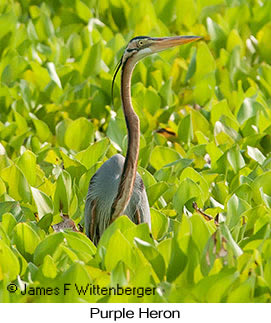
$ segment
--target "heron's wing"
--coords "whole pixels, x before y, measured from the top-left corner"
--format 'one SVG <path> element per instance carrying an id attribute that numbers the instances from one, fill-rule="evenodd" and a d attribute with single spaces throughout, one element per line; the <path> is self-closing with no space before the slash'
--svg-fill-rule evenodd
<path id="1" fill-rule="evenodd" d="M 150 229 L 151 229 L 151 225 L 150 210 L 147 196 L 143 181 L 140 175 L 137 172 L 137 175 L 133 193 L 130 201 L 128 206 L 126 210 L 127 211 L 126 213 L 133 222 L 137 224 L 144 223 L 148 223 Z"/>
<path id="2" fill-rule="evenodd" d="M 96 201 L 91 194 L 95 179 L 96 179 L 96 174 L 98 173 L 95 173 L 92 177 L 89 184 L 88 191 L 86 199 L 85 208 L 85 232 L 88 237 L 93 241 L 94 235 L 94 231 L 96 216 Z"/>
<path id="3" fill-rule="evenodd" d="M 95 228 L 96 214 L 96 200 L 94 200 L 93 202 L 92 200 L 91 214 L 90 218 L 91 218 L 89 229 L 89 236 L 92 241 L 94 241 L 94 232 Z"/>

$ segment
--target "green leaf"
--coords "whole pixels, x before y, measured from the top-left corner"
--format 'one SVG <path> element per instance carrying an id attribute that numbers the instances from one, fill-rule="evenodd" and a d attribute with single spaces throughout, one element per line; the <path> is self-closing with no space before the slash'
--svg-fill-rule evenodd
<path id="1" fill-rule="evenodd" d="M 196 70 L 196 59 L 197 53 L 196 49 L 193 49 L 193 55 L 191 60 L 189 64 L 188 70 L 186 75 L 185 82 L 187 83 L 194 74 Z"/>
<path id="2" fill-rule="evenodd" d="M 124 149 L 124 145 L 123 138 L 125 137 L 126 133 L 126 127 L 124 119 L 122 115 L 120 116 L 121 112 L 123 111 L 119 110 L 118 109 L 117 116 L 112 116 L 109 122 L 108 127 L 106 134 L 112 142 L 115 148 L 122 151 Z"/>
<path id="3" fill-rule="evenodd" d="M 68 214 L 69 212 L 70 205 L 72 198 L 72 183 L 70 174 L 67 171 L 63 170 L 59 175 L 56 182 L 56 187 L 54 197 L 54 211 L 56 212 L 61 211 L 64 213 Z"/>
<path id="4" fill-rule="evenodd" d="M 261 152 L 258 148 L 254 148 L 254 147 L 247 146 L 247 153 L 250 157 L 261 165 L 263 164 L 266 159 L 266 158 Z"/>
<path id="5" fill-rule="evenodd" d="M 180 184 L 178 189 L 175 194 L 173 198 L 173 206 L 176 211 L 181 214 L 183 213 L 183 208 L 185 204 L 189 201 L 192 204 L 193 201 L 199 201 L 201 205 L 201 200 L 202 192 L 199 186 L 192 180 L 188 178 L 185 178 Z"/>
<path id="6" fill-rule="evenodd" d="M 15 200 L 20 201 L 22 200 L 26 202 L 30 202 L 31 200 L 31 194 L 29 185 L 25 177 L 21 171 L 16 165 L 13 165 L 6 168 L 2 169 L 1 174 L 0 172 L 2 178 L 7 184 L 9 188 L 8 191 L 10 196 L 14 198 Z"/>
<path id="7" fill-rule="evenodd" d="M 30 185 L 35 186 L 36 182 L 36 156 L 32 151 L 28 150 L 26 150 L 20 157 L 17 163 L 18 167 L 20 168 L 27 180 Z"/>
<path id="8" fill-rule="evenodd" d="M 33 187 L 31 187 L 32 195 L 34 200 L 37 207 L 38 214 L 39 218 L 40 219 L 47 214 L 53 213 L 53 204 L 51 199 L 43 192 Z"/>
<path id="9" fill-rule="evenodd" d="M 88 169 L 89 169 L 99 161 L 101 161 L 104 157 L 109 147 L 109 140 L 106 138 L 103 139 L 89 146 L 87 149 L 80 152 L 75 155 L 75 158 Z"/>
<path id="10" fill-rule="evenodd" d="M 200 189 L 201 187 L 202 195 L 203 199 L 205 200 L 208 198 L 209 194 L 208 195 L 209 186 L 207 182 L 197 171 L 190 167 L 186 167 L 181 174 L 180 178 L 180 182 L 182 182 L 184 180 L 189 178 L 190 179 L 199 185 Z"/>
<path id="11" fill-rule="evenodd" d="M 147 187 L 147 194 L 150 206 L 153 206 L 156 201 L 158 200 L 161 195 L 167 191 L 168 187 L 168 185 L 164 182 L 159 182 Z"/>
<path id="12" fill-rule="evenodd" d="M 48 71 L 51 78 L 54 83 L 56 83 L 57 87 L 58 86 L 61 90 L 62 88 L 61 82 L 58 76 L 55 68 L 55 64 L 52 62 L 48 62 L 47 65 Z"/>
<path id="13" fill-rule="evenodd" d="M 89 20 L 92 16 L 91 12 L 88 6 L 83 2 L 79 0 L 76 0 L 75 4 L 75 8 L 77 13 L 80 18 L 86 22 L 90 21 Z"/>
<path id="14" fill-rule="evenodd" d="M 241 256 L 243 253 L 242 249 L 240 248 L 233 238 L 228 228 L 225 224 L 221 223 L 223 224 L 220 225 L 221 231 L 223 235 L 226 239 L 227 243 L 227 246 L 232 250 L 233 254 L 237 257 Z"/>
<path id="15" fill-rule="evenodd" d="M 243 211 L 244 212 L 248 209 L 248 205 L 234 194 L 233 194 L 229 200 L 227 204 L 227 215 L 226 222 L 228 226 L 230 229 L 237 225 L 240 222 Z"/>
<path id="16" fill-rule="evenodd" d="M 124 262 L 120 260 L 112 271 L 112 275 L 111 280 L 113 286 L 120 285 L 127 285 L 128 281 L 127 283 L 126 268 L 126 267 Z"/>
<path id="17" fill-rule="evenodd" d="M 47 278 L 54 279 L 57 275 L 57 268 L 56 264 L 55 264 L 53 259 L 50 255 L 46 255 L 44 258 L 44 261 L 41 267 L 42 274 Z"/>
<path id="18" fill-rule="evenodd" d="M 63 241 L 64 237 L 62 232 L 57 232 L 59 233 L 54 233 L 50 235 L 49 235 L 38 244 L 35 250 L 33 259 L 35 264 L 38 265 L 42 264 L 45 256 L 48 255 L 53 255 L 56 250 L 61 242 Z"/>
<path id="19" fill-rule="evenodd" d="M 227 154 L 227 158 L 231 166 L 236 173 L 242 168 L 245 166 L 245 162 L 241 153 L 237 146 L 235 146 L 235 147 L 229 150 Z"/>
<path id="20" fill-rule="evenodd" d="M 11 11 L 7 13 L 1 13 L 0 20 L 0 39 L 11 31 L 15 29 L 16 21 L 17 21 L 16 16 L 13 11 Z"/>
<path id="21" fill-rule="evenodd" d="M 1 280 L 6 277 L 9 281 L 12 281 L 16 279 L 20 272 L 20 266 L 19 262 L 17 258 L 10 248 L 6 245 L 4 241 L 0 239 L 0 251 L 1 255 L 0 260 L 0 276 Z"/>
<path id="22" fill-rule="evenodd" d="M 35 250 L 40 241 L 40 238 L 36 232 L 26 223 L 18 223 L 15 227 L 13 233 L 12 238 L 13 236 L 13 242 L 16 246 L 18 250 L 23 256 L 26 260 L 31 261 Z"/>
<path id="23" fill-rule="evenodd" d="M 15 226 L 16 226 L 17 222 L 14 216 L 10 213 L 4 213 L 2 216 L 1 223 L 2 221 L 1 225 L 2 227 L 9 236 L 11 236 L 12 233 Z"/>
<path id="24" fill-rule="evenodd" d="M 260 191 L 261 187 L 262 188 L 262 192 L 270 196 L 271 196 L 271 187 L 270 183 L 271 179 L 271 171 L 267 171 L 261 175 L 257 176 L 251 184 L 251 186 L 253 190 L 253 198 L 258 204 L 262 203 L 262 197 Z"/>
<path id="25" fill-rule="evenodd" d="M 101 42 L 97 42 L 97 43 L 93 45 L 89 48 L 85 50 L 81 60 L 80 68 L 82 73 L 84 77 L 94 76 L 98 74 L 100 72 L 101 68 L 101 57 L 102 47 Z"/>
<path id="26" fill-rule="evenodd" d="M 134 240 L 137 246 L 142 252 L 145 257 L 152 266 L 159 279 L 162 280 L 165 273 L 165 265 L 164 260 L 160 253 L 149 243 L 140 239 L 136 238 Z"/>
<path id="27" fill-rule="evenodd" d="M 169 262 L 167 270 L 167 281 L 172 282 L 183 272 L 187 263 L 187 257 L 179 247 L 178 243 L 176 239 L 172 239 L 171 246 L 171 253 Z"/>
<path id="28" fill-rule="evenodd" d="M 229 294 L 227 300 L 227 302 L 232 303 L 237 303 L 235 302 L 242 303 L 251 303 L 253 299 L 254 291 L 256 283 L 256 277 L 252 276 L 253 277 L 249 277 L 246 281 L 243 282 L 236 288 L 231 292 Z"/>
<path id="29" fill-rule="evenodd" d="M 193 139 L 193 127 L 191 118 L 190 114 L 187 114 L 180 122 L 178 128 L 178 136 L 180 139 L 180 140 L 189 145 L 190 143 Z"/>
<path id="30" fill-rule="evenodd" d="M 153 208 L 150 209 L 151 213 L 151 222 L 152 234 L 155 240 L 158 240 L 162 238 L 166 233 L 168 229 L 169 223 L 169 219 L 161 212 Z"/>
<path id="31" fill-rule="evenodd" d="M 211 121 L 214 126 L 217 120 L 218 121 L 219 121 L 222 115 L 227 116 L 232 119 L 235 120 L 235 118 L 230 109 L 228 105 L 228 103 L 226 99 L 222 100 L 213 106 L 211 110 Z"/>
<path id="32" fill-rule="evenodd" d="M 64 236 L 67 242 L 67 244 L 71 250 L 75 252 L 79 259 L 87 263 L 87 262 L 91 260 L 93 255 L 95 254 L 96 248 L 90 240 L 90 239 L 81 233 L 73 232 L 66 232 L 65 231 Z"/>
<path id="33" fill-rule="evenodd" d="M 174 150 L 167 147 L 159 146 L 155 146 L 151 153 L 150 160 L 151 165 L 157 170 L 167 165 L 168 164 L 180 159 L 181 157 L 179 153 Z"/>
<path id="34" fill-rule="evenodd" d="M 36 130 L 36 134 L 37 136 L 40 140 L 42 142 L 50 141 L 52 134 L 47 124 L 43 121 L 38 119 L 35 115 L 31 114 L 32 120 L 34 124 Z"/>
<path id="35" fill-rule="evenodd" d="M 219 25 L 209 17 L 207 19 L 207 26 L 208 32 L 211 38 L 211 40 L 213 43 L 214 47 L 218 54 L 219 48 L 225 47 L 226 36 L 225 34 Z"/>
<path id="36" fill-rule="evenodd" d="M 123 234 L 125 234 L 128 230 L 132 229 L 136 225 L 125 215 L 119 217 L 106 229 L 101 238 L 98 245 L 96 255 L 100 262 L 102 259 L 100 256 L 103 251 L 101 250 L 107 250 L 112 235 L 118 230 Z"/>
<path id="37" fill-rule="evenodd" d="M 268 42 L 271 36 L 271 24 L 270 22 L 266 24 L 265 24 L 262 29 L 258 32 L 257 37 L 257 38 L 259 42 L 259 49 L 262 56 L 270 65 L 271 62 L 270 58 L 271 54 L 271 51 L 269 45 L 268 47 Z"/>
<path id="38" fill-rule="evenodd" d="M 151 87 L 149 87 L 146 91 L 144 99 L 144 105 L 147 110 L 148 111 L 154 115 L 160 108 L 161 104 L 161 99 L 157 92 Z"/>
<path id="39" fill-rule="evenodd" d="M 249 98 L 246 98 L 240 107 L 237 114 L 237 119 L 239 123 L 241 125 L 250 118 L 256 115 L 258 111 L 260 111 L 262 108 L 261 104 L 254 100 Z"/>
<path id="40" fill-rule="evenodd" d="M 106 269 L 110 271 L 114 269 L 114 268 L 120 260 L 124 262 L 128 266 L 132 269 L 135 258 L 134 252 L 131 245 L 125 237 L 120 231 L 118 228 L 111 237 L 109 241 L 109 243 L 106 250 L 105 259 L 105 265 Z M 121 246 L 121 248 L 118 247 Z"/>
<path id="41" fill-rule="evenodd" d="M 82 117 L 75 120 L 69 124 L 66 130 L 65 135 L 65 143 L 67 147 L 76 151 L 80 151 L 88 147 L 89 143 L 93 142 L 94 136 L 94 128 L 91 122 L 89 122 L 86 118 Z"/>

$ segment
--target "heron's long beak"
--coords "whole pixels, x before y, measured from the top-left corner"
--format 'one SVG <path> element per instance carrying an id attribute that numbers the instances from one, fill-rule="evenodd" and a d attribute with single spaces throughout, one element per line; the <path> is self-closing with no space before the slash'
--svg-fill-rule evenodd
<path id="1" fill-rule="evenodd" d="M 174 37 L 169 37 L 155 38 L 151 38 L 151 39 L 153 42 L 151 46 L 152 51 L 155 52 L 159 52 L 169 48 L 196 41 L 202 38 L 203 37 L 195 36 L 176 36 Z"/>

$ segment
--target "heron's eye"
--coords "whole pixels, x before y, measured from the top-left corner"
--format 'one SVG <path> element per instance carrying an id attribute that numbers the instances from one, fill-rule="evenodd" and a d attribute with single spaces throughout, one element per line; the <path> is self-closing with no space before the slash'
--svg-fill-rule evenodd
<path id="1" fill-rule="evenodd" d="M 143 46 L 143 41 L 141 40 L 138 41 L 138 45 L 139 47 Z"/>

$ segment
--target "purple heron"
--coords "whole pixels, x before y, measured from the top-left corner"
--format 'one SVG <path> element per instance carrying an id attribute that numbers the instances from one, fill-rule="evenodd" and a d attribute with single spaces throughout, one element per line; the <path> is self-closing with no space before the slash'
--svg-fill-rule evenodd
<path id="1" fill-rule="evenodd" d="M 134 68 L 138 61 L 149 55 L 180 45 L 195 41 L 201 38 L 197 36 L 182 36 L 155 38 L 144 36 L 139 36 L 130 40 L 119 63 L 113 78 L 113 86 L 115 78 L 121 67 L 121 95 L 122 105 L 127 127 L 128 137 L 128 147 L 125 159 L 121 154 L 116 154 L 105 162 L 91 178 L 86 199 L 85 212 L 85 231 L 87 235 L 96 245 L 104 231 L 116 218 L 125 213 L 134 223 L 138 224 L 143 222 L 147 223 L 151 227 L 150 213 L 148 199 L 142 179 L 137 172 L 137 167 L 139 151 L 140 129 L 140 124 L 139 119 L 132 106 L 131 93 L 131 79 Z"/>

